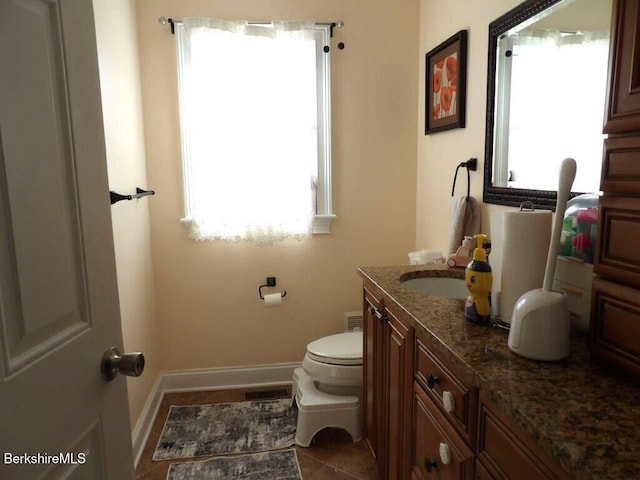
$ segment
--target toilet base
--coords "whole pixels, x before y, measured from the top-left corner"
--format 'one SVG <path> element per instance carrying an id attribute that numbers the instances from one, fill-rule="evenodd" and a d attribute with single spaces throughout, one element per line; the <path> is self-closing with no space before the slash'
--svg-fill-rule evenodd
<path id="1" fill-rule="evenodd" d="M 319 391 L 312 380 L 302 368 L 295 368 L 293 375 L 293 392 L 298 409 L 297 425 L 295 443 L 302 447 L 308 447 L 316 433 L 325 428 L 329 427 L 342 428 L 350 434 L 354 442 L 359 442 L 362 438 L 360 407 L 358 396 L 338 396 Z"/>

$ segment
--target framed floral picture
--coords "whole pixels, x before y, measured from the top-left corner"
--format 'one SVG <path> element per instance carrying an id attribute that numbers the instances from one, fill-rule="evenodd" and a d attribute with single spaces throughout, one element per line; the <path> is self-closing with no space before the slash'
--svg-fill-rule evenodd
<path id="1" fill-rule="evenodd" d="M 466 71 L 467 41 L 467 30 L 461 30 L 426 54 L 426 90 L 425 135 L 449 129 L 465 127 Z"/>

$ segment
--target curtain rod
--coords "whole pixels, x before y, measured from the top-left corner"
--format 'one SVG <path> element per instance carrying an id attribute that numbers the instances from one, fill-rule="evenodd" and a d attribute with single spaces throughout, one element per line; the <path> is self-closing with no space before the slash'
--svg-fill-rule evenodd
<path id="1" fill-rule="evenodd" d="M 333 28 L 342 28 L 344 25 L 344 21 L 340 20 L 333 22 L 315 22 L 315 25 L 322 25 L 330 27 L 330 37 L 333 37 Z M 163 25 L 170 24 L 171 33 L 175 35 L 175 29 L 174 25 L 177 23 L 182 23 L 182 21 L 171 18 L 164 17 L 160 17 L 158 20 L 159 23 Z M 271 22 L 248 22 L 248 24 L 253 25 L 266 25 Z"/>

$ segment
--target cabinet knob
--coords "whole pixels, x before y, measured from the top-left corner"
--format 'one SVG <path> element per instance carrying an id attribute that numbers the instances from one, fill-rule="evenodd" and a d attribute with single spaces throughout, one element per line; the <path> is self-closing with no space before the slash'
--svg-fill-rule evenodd
<path id="1" fill-rule="evenodd" d="M 429 473 L 433 471 L 437 466 L 437 462 L 427 457 L 424 461 L 425 468 Z"/>
<path id="2" fill-rule="evenodd" d="M 440 382 L 440 378 L 431 374 L 428 374 L 427 379 L 426 377 L 427 385 L 430 389 L 434 388 L 435 384 Z"/>
<path id="3" fill-rule="evenodd" d="M 450 447 L 445 443 L 440 443 L 439 445 L 439 449 L 440 459 L 443 464 L 446 465 L 450 464 L 452 461 L 452 456 Z"/>
<path id="4" fill-rule="evenodd" d="M 451 391 L 443 391 L 442 396 L 443 405 L 445 409 L 448 413 L 453 413 L 455 410 L 455 399 Z"/>

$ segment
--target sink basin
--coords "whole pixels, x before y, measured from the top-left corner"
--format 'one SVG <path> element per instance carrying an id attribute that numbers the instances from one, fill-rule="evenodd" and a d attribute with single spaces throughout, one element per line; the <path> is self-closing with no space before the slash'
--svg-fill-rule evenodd
<path id="1" fill-rule="evenodd" d="M 419 278 L 413 278 L 401 281 L 402 286 L 409 288 L 417 292 L 435 296 L 458 299 L 466 299 L 468 292 L 464 280 L 455 278 L 443 277 L 421 277 Z"/>

